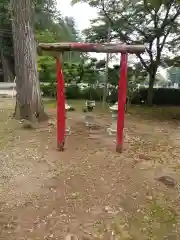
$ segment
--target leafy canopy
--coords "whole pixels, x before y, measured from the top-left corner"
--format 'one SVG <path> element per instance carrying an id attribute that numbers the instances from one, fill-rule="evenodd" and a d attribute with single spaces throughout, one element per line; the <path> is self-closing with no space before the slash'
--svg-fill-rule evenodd
<path id="1" fill-rule="evenodd" d="M 179 46 L 180 18 L 180 5 L 178 0 L 142 0 L 138 1 L 124 0 L 121 1 L 117 0 L 86 0 L 82 1 L 74 0 L 71 2 L 74 4 L 78 2 L 87 2 L 91 6 L 96 8 L 98 12 L 98 18 L 93 20 L 91 27 L 84 32 L 88 41 L 99 42 L 105 42 L 107 38 L 107 25 L 110 25 L 111 29 L 111 41 L 124 42 L 130 44 L 145 44 L 147 48 L 147 52 L 144 58 L 139 54 L 138 57 L 144 67 L 148 72 L 154 78 L 158 67 L 161 63 L 161 59 L 169 52 L 175 52 Z"/>

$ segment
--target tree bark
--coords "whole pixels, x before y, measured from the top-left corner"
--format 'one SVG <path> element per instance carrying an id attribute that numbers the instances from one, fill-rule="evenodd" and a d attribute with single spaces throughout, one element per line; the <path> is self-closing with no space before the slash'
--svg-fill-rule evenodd
<path id="1" fill-rule="evenodd" d="M 45 120 L 46 116 L 42 102 L 41 96 L 40 87 L 38 76 L 36 56 L 36 44 L 35 39 L 32 18 L 33 20 L 32 11 L 32 0 L 11 0 L 12 27 L 14 47 L 15 64 L 16 82 L 16 91 L 17 91 L 15 112 L 14 116 L 18 119 L 26 119 L 30 121 L 41 120 Z"/>
<path id="2" fill-rule="evenodd" d="M 154 91 L 153 90 L 154 85 L 155 81 L 156 71 L 153 71 L 149 73 L 149 86 L 147 96 L 147 104 L 148 106 L 152 106 L 153 102 Z"/>

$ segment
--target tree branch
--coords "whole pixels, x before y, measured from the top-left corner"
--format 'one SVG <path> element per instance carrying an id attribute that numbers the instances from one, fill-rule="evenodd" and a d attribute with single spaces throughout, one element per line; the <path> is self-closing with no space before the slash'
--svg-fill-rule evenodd
<path id="1" fill-rule="evenodd" d="M 164 32 L 165 27 L 169 24 L 169 22 L 173 23 L 177 18 L 179 16 L 180 12 L 180 7 L 178 8 L 176 14 L 170 19 L 168 19 L 168 16 L 172 5 L 170 3 L 170 5 L 166 13 L 166 15 L 162 24 L 159 29 L 161 29 L 161 33 L 160 31 L 161 35 L 163 31 Z M 171 26 L 172 28 L 172 25 Z"/>
<path id="2" fill-rule="evenodd" d="M 171 7 L 174 2 L 174 0 L 170 0 L 169 3 L 169 4 L 167 8 L 166 14 L 164 18 L 163 22 L 160 28 L 164 30 L 164 29 L 167 24 L 167 22 L 169 14 Z"/>
<path id="3" fill-rule="evenodd" d="M 160 55 L 162 51 L 165 44 L 167 38 L 169 34 L 173 27 L 173 24 L 169 27 L 169 28 L 167 32 L 164 36 L 162 43 L 158 45 L 162 45 L 160 46 L 159 47 Z M 180 13 L 180 8 L 179 8 L 176 13 L 173 17 L 174 18 L 172 18 L 169 20 L 173 22 L 172 23 L 174 22 L 179 15 Z"/>
<path id="4" fill-rule="evenodd" d="M 140 60 L 142 64 L 146 70 L 148 72 L 149 72 L 149 68 L 140 54 L 136 54 L 137 56 Z"/>

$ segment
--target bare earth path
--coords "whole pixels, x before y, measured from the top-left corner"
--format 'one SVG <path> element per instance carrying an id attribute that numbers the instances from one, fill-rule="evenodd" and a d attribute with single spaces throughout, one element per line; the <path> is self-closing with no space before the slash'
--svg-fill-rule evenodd
<path id="1" fill-rule="evenodd" d="M 73 112 L 69 114 L 72 133 L 67 139 L 66 151 L 62 153 L 56 151 L 56 137 L 54 124 L 43 123 L 37 130 L 24 130 L 21 124 L 8 117 L 12 110 L 12 101 L 3 99 L 0 103 L 0 159 L 1 163 L 0 180 L 0 239 L 17 240 L 26 239 L 30 240 L 53 239 L 70 239 L 68 234 L 72 234 L 80 239 L 138 239 L 147 240 L 180 239 L 180 218 L 179 214 L 180 208 L 180 190 L 179 186 L 180 178 L 180 129 L 178 123 L 165 123 L 158 121 L 146 120 L 130 115 L 126 115 L 125 138 L 125 152 L 120 155 L 115 153 L 114 137 L 108 137 L 105 131 L 106 127 L 110 122 L 110 115 L 97 114 L 96 118 L 101 128 L 98 133 L 90 134 L 83 124 L 83 114 L 79 112 Z M 168 186 L 156 179 L 163 176 L 171 176 L 174 180 L 176 186 Z M 50 115 L 55 122 L 55 109 L 49 109 Z"/>

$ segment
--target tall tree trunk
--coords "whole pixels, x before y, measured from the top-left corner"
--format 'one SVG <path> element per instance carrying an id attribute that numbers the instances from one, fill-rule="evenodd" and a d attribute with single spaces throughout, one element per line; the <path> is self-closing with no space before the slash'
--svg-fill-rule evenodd
<path id="1" fill-rule="evenodd" d="M 149 86 L 147 96 L 147 104 L 148 106 L 152 106 L 153 102 L 154 91 L 153 90 L 155 89 L 153 89 L 155 81 L 156 71 L 151 71 L 149 74 Z"/>
<path id="2" fill-rule="evenodd" d="M 15 113 L 15 117 L 18 119 L 26 119 L 30 121 L 35 121 L 36 119 L 43 120 L 46 116 L 42 102 L 41 96 L 40 87 L 38 76 L 36 56 L 36 45 L 33 27 L 32 18 L 33 20 L 32 11 L 32 0 L 11 0 L 12 27 L 14 47 L 15 64 L 16 82 L 16 92 L 17 90 Z"/>

